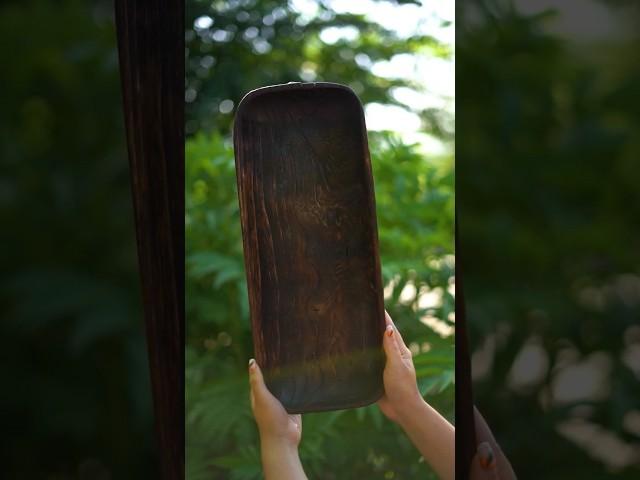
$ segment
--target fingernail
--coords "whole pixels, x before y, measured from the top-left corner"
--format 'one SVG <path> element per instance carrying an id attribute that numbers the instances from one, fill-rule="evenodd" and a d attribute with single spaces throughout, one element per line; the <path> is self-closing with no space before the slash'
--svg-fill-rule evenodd
<path id="1" fill-rule="evenodd" d="M 495 467 L 495 458 L 493 450 L 491 446 L 488 442 L 483 442 L 478 445 L 477 450 L 479 457 L 480 464 L 483 469 L 487 470 Z"/>
<path id="2" fill-rule="evenodd" d="M 386 335 L 388 336 L 392 336 L 393 334 L 393 326 L 391 325 L 387 325 L 386 328 Z"/>
<path id="3" fill-rule="evenodd" d="M 249 361 L 248 366 L 249 366 L 249 370 L 252 371 L 255 369 L 255 365 L 256 363 L 254 359 L 252 357 Z"/>

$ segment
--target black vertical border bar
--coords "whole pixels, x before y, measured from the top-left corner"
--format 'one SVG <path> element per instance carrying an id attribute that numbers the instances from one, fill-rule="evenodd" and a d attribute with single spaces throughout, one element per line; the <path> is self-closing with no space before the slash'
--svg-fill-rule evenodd
<path id="1" fill-rule="evenodd" d="M 184 478 L 184 143 L 184 0 L 115 0 L 115 12 L 126 130 L 144 311 L 160 471 L 164 480 Z"/>
<path id="2" fill-rule="evenodd" d="M 461 480 L 468 480 L 470 471 L 470 465 L 476 449 L 476 438 L 472 388 L 470 352 L 468 338 L 467 323 L 463 284 L 462 260 L 459 235 L 456 218 L 455 235 L 456 265 L 456 291 L 455 298 L 456 336 L 455 355 L 456 359 L 455 370 L 455 409 L 456 415 L 455 468 L 456 473 L 455 478 Z"/>

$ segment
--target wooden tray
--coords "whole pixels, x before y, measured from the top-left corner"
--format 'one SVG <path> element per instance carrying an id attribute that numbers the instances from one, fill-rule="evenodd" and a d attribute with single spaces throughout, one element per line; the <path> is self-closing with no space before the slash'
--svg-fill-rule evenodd
<path id="1" fill-rule="evenodd" d="M 347 87 L 332 83 L 292 83 L 257 89 L 245 95 L 238 108 L 234 125 L 234 148 L 251 318 L 256 359 L 263 369 L 267 386 L 291 414 L 362 406 L 376 401 L 383 393 L 382 372 L 384 365 L 382 342 L 385 324 L 372 176 L 362 107 L 356 95 Z"/>

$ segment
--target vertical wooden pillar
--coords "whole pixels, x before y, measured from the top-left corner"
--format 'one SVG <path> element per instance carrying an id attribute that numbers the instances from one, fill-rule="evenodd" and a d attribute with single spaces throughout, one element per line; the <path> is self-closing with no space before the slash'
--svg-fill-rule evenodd
<path id="1" fill-rule="evenodd" d="M 470 351 L 468 341 L 467 322 L 463 286 L 462 263 L 462 257 L 460 253 L 458 228 L 456 223 L 455 241 L 456 247 L 456 290 L 455 301 L 456 323 L 456 364 L 455 368 L 456 382 L 455 386 L 456 438 L 455 444 L 456 454 L 456 479 L 468 479 L 470 464 L 476 450 L 476 439 L 472 392 Z"/>
<path id="2" fill-rule="evenodd" d="M 184 478 L 184 96 L 184 4 L 183 0 L 136 1 L 116 0 L 115 7 L 120 66 L 137 238 L 137 245 L 154 407 L 158 449 L 162 479 Z"/>

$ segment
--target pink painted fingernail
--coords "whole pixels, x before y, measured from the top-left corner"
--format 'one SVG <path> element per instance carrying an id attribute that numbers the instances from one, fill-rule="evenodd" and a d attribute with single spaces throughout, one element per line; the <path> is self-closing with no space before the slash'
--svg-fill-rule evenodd
<path id="1" fill-rule="evenodd" d="M 394 330 L 392 325 L 387 325 L 386 330 L 387 337 L 388 336 L 392 336 L 393 334 L 393 330 Z"/>

